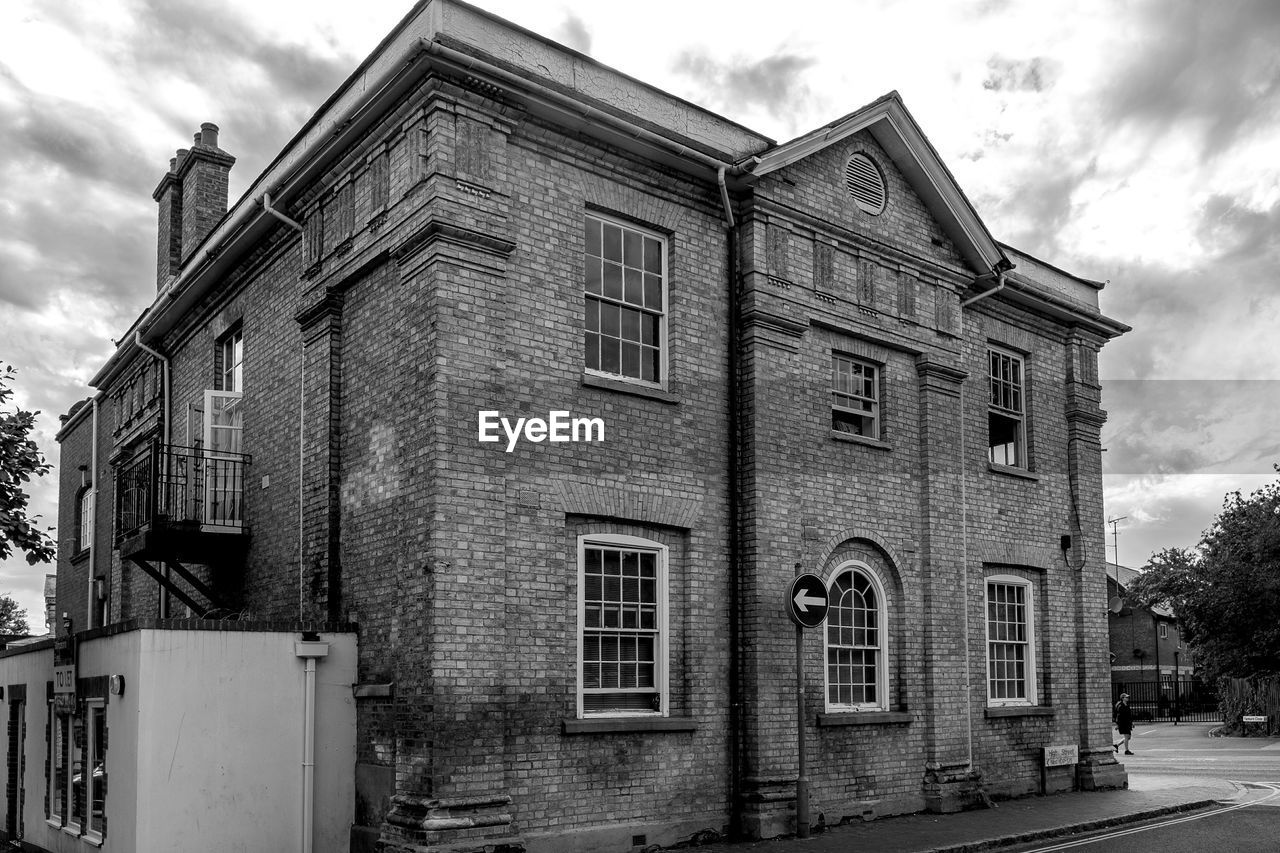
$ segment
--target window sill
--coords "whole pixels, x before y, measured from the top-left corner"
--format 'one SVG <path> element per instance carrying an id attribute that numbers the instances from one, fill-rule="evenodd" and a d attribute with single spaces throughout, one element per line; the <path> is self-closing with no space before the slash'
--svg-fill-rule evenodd
<path id="1" fill-rule="evenodd" d="M 1024 705 L 1020 706 L 990 706 L 985 709 L 985 717 L 989 719 L 998 718 L 1023 717 L 1051 717 L 1055 715 L 1055 709 L 1051 706 L 1041 706 Z"/>
<path id="2" fill-rule="evenodd" d="M 47 825 L 55 830 L 63 830 L 63 825 L 60 819 L 50 818 L 46 818 L 45 821 Z"/>
<path id="3" fill-rule="evenodd" d="M 671 404 L 678 404 L 679 400 L 675 395 L 662 388 L 634 383 L 623 379 L 584 373 L 581 382 L 582 386 L 595 388 L 629 394 Z"/>
<path id="4" fill-rule="evenodd" d="M 849 711 L 847 712 L 824 712 L 818 714 L 817 723 L 818 727 L 838 727 L 886 724 L 891 725 L 910 725 L 913 721 L 913 715 L 909 712 L 881 711 Z"/>
<path id="5" fill-rule="evenodd" d="M 887 451 L 892 451 L 892 445 L 882 440 L 859 435 L 832 430 L 831 435 L 832 439 L 839 441 L 858 444 L 877 449 Z"/>
<path id="6" fill-rule="evenodd" d="M 76 824 L 67 824 L 61 828 L 63 833 L 76 837 L 80 837 L 82 835 L 80 826 Z"/>
<path id="7" fill-rule="evenodd" d="M 598 717 L 579 719 L 563 719 L 562 724 L 562 733 L 566 735 L 612 733 L 663 732 L 690 732 L 698 730 L 698 723 L 696 719 L 688 717 L 633 716 L 629 717 Z"/>
<path id="8" fill-rule="evenodd" d="M 104 839 L 102 835 L 92 831 L 88 831 L 81 837 L 82 841 L 95 847 L 100 847 L 103 845 Z"/>
<path id="9" fill-rule="evenodd" d="M 1035 482 L 1040 481 L 1040 476 L 1028 469 L 988 462 L 988 470 L 995 473 L 1021 479 L 1029 480 Z"/>

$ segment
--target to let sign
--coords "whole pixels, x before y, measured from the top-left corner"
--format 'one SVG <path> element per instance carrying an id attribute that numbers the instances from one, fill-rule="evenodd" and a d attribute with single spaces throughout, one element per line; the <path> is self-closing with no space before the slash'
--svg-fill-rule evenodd
<path id="1" fill-rule="evenodd" d="M 75 694 L 76 682 L 75 665 L 54 666 L 54 694 Z"/>
<path id="2" fill-rule="evenodd" d="M 814 628 L 821 624 L 826 617 L 828 609 L 828 596 L 826 586 L 818 575 L 805 573 L 796 577 L 789 586 L 786 601 L 787 614 L 795 624 L 805 628 Z"/>
<path id="3" fill-rule="evenodd" d="M 1072 743 L 1071 745 L 1053 746 L 1044 747 L 1044 767 L 1070 766 L 1078 763 L 1078 746 Z"/>

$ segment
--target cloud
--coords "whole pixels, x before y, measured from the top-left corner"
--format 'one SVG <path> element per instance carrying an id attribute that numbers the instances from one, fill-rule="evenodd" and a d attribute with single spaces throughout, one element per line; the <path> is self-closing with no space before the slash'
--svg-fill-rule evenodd
<path id="1" fill-rule="evenodd" d="M 798 113 L 797 103 L 809 98 L 809 89 L 802 81 L 803 73 L 815 64 L 816 60 L 792 54 L 780 54 L 753 61 L 738 58 L 728 62 L 720 62 L 701 50 L 687 50 L 677 57 L 674 68 L 678 72 L 696 79 L 721 109 L 730 104 L 737 110 L 755 106 L 770 112 L 788 111 Z"/>
<path id="2" fill-rule="evenodd" d="M 1275 115 L 1280 96 L 1280 56 L 1274 48 L 1280 40 L 1280 5 L 1271 0 L 1243 0 L 1227 4 L 1149 2 L 1139 8 L 1135 29 L 1143 36 L 1125 55 L 1115 56 L 1116 66 L 1109 85 L 1101 92 L 1100 105 L 1106 118 L 1117 125 L 1139 125 L 1156 140 L 1175 126 L 1198 135 L 1204 156 L 1222 153 L 1241 137 Z"/>
<path id="3" fill-rule="evenodd" d="M 1119 523 L 1119 563 L 1133 567 L 1143 567 L 1153 553 L 1169 547 L 1194 548 L 1220 511 L 1226 494 L 1238 491 L 1247 495 L 1275 480 L 1274 475 L 1237 475 L 1104 475 L 1104 505 L 1106 518 L 1124 518 Z M 1106 530 L 1106 547 L 1109 559 L 1115 559 L 1111 530 L 1109 526 Z"/>
<path id="4" fill-rule="evenodd" d="M 1274 290 L 1275 270 L 1280 267 L 1280 201 L 1265 209 L 1252 208 L 1234 196 L 1216 195 L 1209 198 L 1197 213 L 1193 229 L 1200 262 L 1178 267 L 1131 261 L 1082 269 L 1082 273 L 1112 279 L 1104 294 L 1108 313 L 1133 326 L 1134 331 L 1107 345 L 1102 356 L 1103 376 L 1110 379 L 1280 379 L 1280 352 L 1274 347 L 1274 331 L 1280 321 L 1280 305 Z"/>
<path id="5" fill-rule="evenodd" d="M 1197 473 L 1265 475 L 1280 458 L 1280 435 L 1269 428 L 1280 405 L 1280 381 L 1254 380 L 1109 380 L 1103 386 L 1104 406 L 1120 400 L 1103 431 L 1105 471 L 1109 474 L 1141 475 Z"/>
<path id="6" fill-rule="evenodd" d="M 984 89 L 996 91 L 1019 91 L 1042 92 L 1054 85 L 1058 69 L 1057 62 L 1041 57 L 1036 57 L 1026 60 L 1016 60 L 993 56 L 987 61 L 988 75 L 982 84 Z"/>
<path id="7" fill-rule="evenodd" d="M 5 170 L 12 177 L 23 175 L 30 179 L 52 170 L 78 181 L 102 182 L 118 188 L 133 190 L 146 182 L 145 160 L 129 134 L 116 134 L 118 119 L 103 110 L 64 99 L 45 96 L 38 98 L 6 68 L 0 64 L 0 147 L 5 153 Z"/>
<path id="8" fill-rule="evenodd" d="M 1219 262 L 1241 259 L 1246 261 L 1259 257 L 1280 258 L 1280 200 L 1264 211 L 1249 207 L 1236 198 L 1223 194 L 1213 194 L 1202 207 L 1197 235 L 1203 247 L 1217 256 Z"/>
<path id="9" fill-rule="evenodd" d="M 590 54 L 592 42 L 590 31 L 583 20 L 572 13 L 568 13 L 563 21 L 553 35 L 554 38 L 567 46 L 584 54 Z"/>
<path id="10" fill-rule="evenodd" d="M 1012 182 L 999 193 L 986 192 L 977 198 L 978 207 L 1007 223 L 1000 238 L 1040 257 L 1055 258 L 1063 254 L 1060 240 L 1064 227 L 1079 216 L 1078 190 L 1086 183 L 1094 179 L 1097 173 L 1097 159 L 1080 157 L 1049 140 L 1039 145 L 1039 155 L 1034 166 L 1029 169 L 1025 179 Z M 1011 135 L 1005 135 L 1001 141 L 1007 142 Z M 982 159 L 970 153 L 969 159 Z"/>

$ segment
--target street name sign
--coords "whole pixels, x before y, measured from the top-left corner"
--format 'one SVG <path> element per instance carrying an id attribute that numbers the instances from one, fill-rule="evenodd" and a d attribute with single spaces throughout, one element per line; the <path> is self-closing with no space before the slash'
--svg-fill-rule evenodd
<path id="1" fill-rule="evenodd" d="M 1265 723 L 1268 721 L 1268 717 L 1264 715 L 1244 715 L 1242 722 L 1247 723 Z"/>
<path id="2" fill-rule="evenodd" d="M 820 577 L 814 574 L 806 573 L 796 577 L 789 586 L 786 599 L 787 613 L 793 622 L 803 628 L 813 628 L 818 626 L 825 620 L 829 607 L 827 589 Z"/>
<path id="3" fill-rule="evenodd" d="M 1053 767 L 1074 765 L 1078 763 L 1078 747 L 1075 743 L 1070 745 L 1050 746 L 1044 747 L 1044 767 Z"/>

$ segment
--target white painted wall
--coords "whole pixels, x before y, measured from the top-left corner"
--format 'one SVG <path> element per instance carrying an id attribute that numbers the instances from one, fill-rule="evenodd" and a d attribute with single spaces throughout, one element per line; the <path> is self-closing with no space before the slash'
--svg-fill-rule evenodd
<path id="1" fill-rule="evenodd" d="M 224 853 L 298 850 L 301 830 L 304 662 L 294 654 L 298 633 L 272 633 L 145 630 L 141 632 L 142 686 L 139 709 L 138 788 L 137 849 Z M 316 851 L 346 849 L 354 813 L 355 710 L 351 687 L 356 678 L 355 637 L 324 635 L 331 652 L 317 666 Z"/>
<path id="2" fill-rule="evenodd" d="M 57 831 L 48 827 L 43 817 L 43 797 L 47 785 L 43 778 L 45 770 L 45 722 L 47 710 L 46 683 L 52 679 L 53 657 L 52 648 L 0 659 L 0 682 L 5 688 L 3 720 L 8 721 L 9 685 L 27 684 L 26 725 L 26 770 L 24 776 L 26 804 L 24 815 L 26 837 L 33 840 L 37 838 L 56 839 Z M 0 825 L 7 813 L 7 767 L 9 749 L 7 730 L 0 726 L 0 789 L 4 789 L 4 797 L 0 799 Z"/>
<path id="3" fill-rule="evenodd" d="M 294 654 L 298 633 L 142 629 L 80 644 L 80 678 L 117 674 L 125 676 L 124 695 L 108 697 L 107 834 L 101 853 L 183 850 L 192 853 L 253 853 L 298 851 L 301 832 L 304 662 Z M 329 643 L 329 656 L 318 661 L 316 687 L 315 851 L 346 851 L 354 812 L 355 706 L 351 685 L 357 680 L 355 635 L 325 635 L 320 639 Z M 53 653 L 49 649 L 0 659 L 0 685 L 27 683 L 26 841 L 57 853 L 90 853 L 94 848 L 46 823 L 43 812 L 46 711 L 46 682 L 52 679 Z M 7 739 L 0 737 L 0 759 L 7 748 Z"/>

